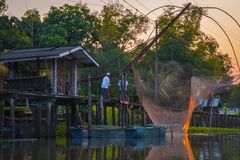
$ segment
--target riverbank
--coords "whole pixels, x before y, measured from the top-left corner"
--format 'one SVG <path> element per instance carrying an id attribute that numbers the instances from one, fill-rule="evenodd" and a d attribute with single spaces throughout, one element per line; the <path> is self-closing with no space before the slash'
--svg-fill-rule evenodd
<path id="1" fill-rule="evenodd" d="M 217 128 L 201 127 L 190 127 L 188 131 L 188 134 L 214 134 L 229 135 L 240 135 L 240 128 Z"/>
<path id="2" fill-rule="evenodd" d="M 217 128 L 201 127 L 190 127 L 188 131 L 188 134 L 216 134 L 233 135 L 240 135 L 240 128 Z M 66 135 L 66 125 L 63 121 L 63 123 L 59 123 L 57 128 L 57 136 L 60 137 L 65 137 Z"/>

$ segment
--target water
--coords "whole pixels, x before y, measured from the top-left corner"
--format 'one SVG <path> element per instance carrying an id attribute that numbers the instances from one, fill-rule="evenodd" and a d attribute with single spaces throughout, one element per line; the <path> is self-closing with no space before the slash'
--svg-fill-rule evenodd
<path id="1" fill-rule="evenodd" d="M 162 139 L 145 139 L 141 140 L 127 139 L 96 139 L 88 140 L 72 139 L 74 140 L 59 139 L 53 140 L 53 139 L 37 141 L 38 140 L 10 141 L 0 141 L 0 159 L 3 160 L 75 160 L 146 160 L 183 160 L 187 159 L 204 160 L 214 159 L 215 160 L 240 160 L 240 136 L 191 136 L 187 137 L 181 136 L 175 136 L 171 142 L 171 137 L 167 136 Z"/>

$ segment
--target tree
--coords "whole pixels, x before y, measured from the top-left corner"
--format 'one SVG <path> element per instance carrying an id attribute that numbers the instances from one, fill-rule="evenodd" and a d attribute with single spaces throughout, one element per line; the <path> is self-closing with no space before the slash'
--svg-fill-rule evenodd
<path id="1" fill-rule="evenodd" d="M 231 89 L 228 101 L 229 106 L 232 107 L 240 107 L 240 84 L 236 85 Z"/>
<path id="2" fill-rule="evenodd" d="M 32 47 L 37 46 L 39 46 L 40 41 L 42 34 L 42 23 L 40 17 L 39 11 L 37 9 L 33 9 L 25 12 L 23 17 L 21 17 L 22 21 L 21 20 L 20 27 L 21 27 L 23 32 L 30 38 L 32 43 Z"/>
<path id="3" fill-rule="evenodd" d="M 173 60 L 181 64 L 186 68 L 191 68 L 194 75 L 201 76 L 199 75 L 209 76 L 213 75 L 219 77 L 229 75 L 231 72 L 232 67 L 231 60 L 229 56 L 218 51 L 219 46 L 216 40 L 212 37 L 208 36 L 200 30 L 200 25 L 203 14 L 207 14 L 205 10 L 197 7 L 192 7 L 191 10 L 186 11 L 186 13 L 179 19 L 176 22 L 168 31 L 159 41 L 158 57 L 161 61 L 165 62 Z M 165 11 L 163 15 L 159 17 L 158 22 L 158 26 L 161 30 L 173 17 L 174 8 L 170 7 Z"/>
<path id="4" fill-rule="evenodd" d="M 110 48 L 114 47 L 118 47 L 124 50 L 128 47 L 131 47 L 136 44 L 139 43 L 139 35 L 147 31 L 148 27 L 148 19 L 145 17 L 141 15 L 137 15 L 137 14 L 128 9 L 124 9 L 122 5 L 118 4 L 113 4 L 115 5 L 104 5 L 103 9 L 99 15 L 100 23 L 98 27 L 99 41 L 103 48 L 107 48 L 104 50 L 106 51 Z"/>
<path id="5" fill-rule="evenodd" d="M 31 41 L 28 36 L 24 34 L 18 24 L 20 23 L 18 18 L 14 17 L 10 17 L 3 15 L 5 16 L 0 16 L 0 51 L 9 50 L 9 49 L 18 48 L 27 47 L 31 46 Z"/>
<path id="6" fill-rule="evenodd" d="M 0 17 L 7 9 L 6 1 L 4 0 L 0 0 Z"/>
<path id="7" fill-rule="evenodd" d="M 68 5 L 66 4 L 61 7 L 57 8 L 58 7 L 51 7 L 51 8 L 47 15 L 44 19 L 44 34 L 43 38 L 42 43 L 49 45 L 56 40 L 59 43 L 56 44 L 61 44 L 74 45 L 81 43 L 81 44 L 86 45 L 90 43 L 92 43 L 96 40 L 95 36 L 96 32 L 95 26 L 96 28 L 97 18 L 93 15 L 92 15 L 86 5 L 77 4 L 72 6 L 73 5 Z"/>

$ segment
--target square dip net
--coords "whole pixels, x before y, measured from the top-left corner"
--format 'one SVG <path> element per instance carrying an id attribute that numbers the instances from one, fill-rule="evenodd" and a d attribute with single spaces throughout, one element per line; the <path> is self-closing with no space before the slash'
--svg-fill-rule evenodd
<path id="1" fill-rule="evenodd" d="M 170 61 L 165 63 L 159 62 L 157 64 L 145 65 L 141 64 L 136 66 L 133 70 L 135 79 L 137 93 L 142 104 L 145 110 L 154 124 L 157 125 L 165 126 L 168 131 L 180 133 L 187 133 L 190 124 L 193 111 L 196 106 L 199 99 L 206 99 L 214 93 L 220 92 L 229 88 L 233 83 L 232 79 L 224 80 L 219 80 L 213 77 L 194 77 L 188 69 L 184 69 L 181 65 L 174 61 Z"/>

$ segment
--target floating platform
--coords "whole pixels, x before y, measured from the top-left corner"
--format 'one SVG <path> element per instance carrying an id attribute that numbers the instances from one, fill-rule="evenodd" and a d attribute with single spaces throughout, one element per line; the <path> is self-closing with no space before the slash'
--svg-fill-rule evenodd
<path id="1" fill-rule="evenodd" d="M 163 137 L 165 136 L 166 128 L 161 126 L 156 126 L 150 125 L 145 127 L 137 126 L 130 126 L 126 127 L 112 126 L 94 126 L 92 129 L 88 130 L 87 128 L 81 127 L 72 127 L 70 128 L 71 132 L 71 137 L 74 138 L 150 138 Z"/>

